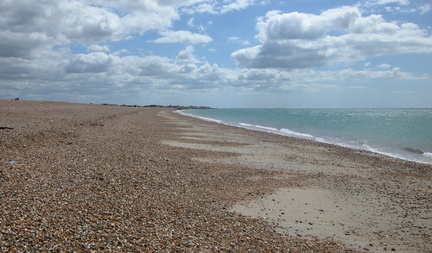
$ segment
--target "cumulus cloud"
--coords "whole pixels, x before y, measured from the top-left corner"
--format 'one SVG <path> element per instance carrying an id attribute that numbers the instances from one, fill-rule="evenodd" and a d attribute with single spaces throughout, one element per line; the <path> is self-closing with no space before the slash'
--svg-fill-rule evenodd
<path id="1" fill-rule="evenodd" d="M 425 76 L 418 77 L 413 75 L 409 73 L 404 72 L 399 68 L 393 68 L 393 69 L 378 71 L 363 70 L 361 71 L 349 69 L 343 70 L 338 73 L 339 78 L 346 80 L 406 80 L 425 79 Z"/>
<path id="2" fill-rule="evenodd" d="M 112 57 L 102 52 L 95 52 L 88 54 L 79 54 L 75 56 L 69 61 L 65 67 L 65 73 L 97 73 L 106 72 L 111 65 L 112 61 Z"/>
<path id="3" fill-rule="evenodd" d="M 195 44 L 208 43 L 212 41 L 212 38 L 207 35 L 198 34 L 183 30 L 181 31 L 173 31 L 167 30 L 169 31 L 162 31 L 161 30 L 160 35 L 164 36 L 162 37 L 152 41 L 155 43 L 176 43 Z"/>
<path id="4" fill-rule="evenodd" d="M 401 80 L 428 79 L 428 75 L 418 76 L 405 72 L 398 68 L 371 70 L 360 70 L 348 69 L 340 71 L 317 71 L 310 69 L 263 69 L 253 68 L 235 69 L 221 68 L 216 64 L 196 59 L 192 45 L 179 51 L 175 57 L 171 58 L 152 55 L 148 56 L 137 56 L 131 55 L 121 56 L 104 52 L 93 52 L 75 55 L 59 54 L 56 59 L 36 60 L 31 60 L 16 58 L 6 58 L 0 59 L 0 75 L 3 81 L 9 85 L 0 85 L 0 94 L 21 97 L 20 93 L 25 94 L 27 99 L 46 99 L 53 95 L 46 91 L 40 92 L 40 88 L 49 85 L 49 92 L 56 92 L 56 97 L 60 99 L 63 93 L 66 100 L 72 92 L 79 98 L 85 97 L 84 101 L 102 102 L 121 100 L 130 101 L 136 96 L 137 101 L 147 102 L 137 99 L 160 92 L 180 94 L 185 91 L 202 90 L 235 89 L 251 92 L 257 91 L 268 92 L 314 91 L 334 87 L 336 83 L 345 80 L 373 80 L 390 79 Z M 62 62 L 62 58 L 69 59 Z"/>
<path id="5" fill-rule="evenodd" d="M 129 38 L 133 33 L 141 34 L 151 30 L 165 29 L 171 26 L 173 21 L 178 19 L 177 4 L 161 1 L 146 0 L 140 1 L 112 1 L 90 0 L 53 0 L 37 1 L 16 0 L 12 1 L 0 1 L 0 35 L 2 39 L 0 43 L 0 57 L 37 57 L 53 47 L 67 45 L 73 41 L 84 43 L 115 41 Z M 178 1 L 186 3 L 197 1 Z M 207 39 L 197 36 L 202 40 Z"/>
<path id="6" fill-rule="evenodd" d="M 200 62 L 195 56 L 193 53 L 194 52 L 194 48 L 192 46 L 188 46 L 183 50 L 181 50 L 178 54 L 176 58 L 176 62 L 180 64 L 195 64 Z"/>
<path id="7" fill-rule="evenodd" d="M 408 0 L 370 0 L 372 1 L 367 1 L 363 3 L 362 7 L 366 10 L 370 12 L 383 12 L 383 11 L 391 13 L 418 13 L 422 15 L 429 12 L 431 9 L 432 5 L 428 3 L 429 4 L 419 4 L 418 1 L 411 2 Z"/>
<path id="8" fill-rule="evenodd" d="M 217 1 L 207 0 L 205 1 L 200 1 L 195 5 L 182 8 L 182 12 L 189 14 L 200 13 L 218 14 L 222 14 L 230 12 L 244 9 L 252 5 L 259 4 L 264 5 L 268 3 L 264 1 L 248 0 L 231 0 Z"/>
<path id="9" fill-rule="evenodd" d="M 432 9 L 432 4 L 425 4 L 420 6 L 419 7 L 420 15 L 423 15 L 431 11 Z"/>
<path id="10" fill-rule="evenodd" d="M 392 66 L 390 64 L 382 63 L 384 64 L 381 64 L 377 67 L 383 69 L 388 69 Z"/>
<path id="11" fill-rule="evenodd" d="M 50 45 L 52 40 L 46 34 L 40 33 L 25 33 L 27 34 L 20 33 L 16 33 L 4 30 L 0 32 L 1 41 L 0 39 L 0 57 L 7 57 L 28 58 L 32 58 L 40 56 L 43 52 L 51 49 Z"/>
<path id="12" fill-rule="evenodd" d="M 190 18 L 187 23 L 188 26 L 191 27 L 196 28 L 200 33 L 201 31 L 201 33 L 206 31 L 209 25 L 213 24 L 212 23 L 210 20 L 207 24 L 208 25 L 201 25 L 203 24 L 198 25 L 194 24 L 194 18 Z"/>
<path id="13" fill-rule="evenodd" d="M 89 52 L 109 52 L 110 50 L 108 46 L 104 45 L 93 44 L 89 46 L 88 45 L 87 50 Z"/>
<path id="14" fill-rule="evenodd" d="M 187 23 L 187 25 L 191 27 L 195 27 L 194 21 L 194 17 L 192 18 L 190 18 Z"/>
<path id="15" fill-rule="evenodd" d="M 363 16 L 358 7 L 341 7 L 325 11 L 318 15 L 294 12 L 290 13 L 281 13 L 277 11 L 268 12 L 264 17 L 259 18 L 256 26 L 258 31 L 257 38 L 262 44 L 257 46 L 243 49 L 233 52 L 231 56 L 239 66 L 254 68 L 305 68 L 325 66 L 332 63 L 351 62 L 364 59 L 373 56 L 409 53 L 432 53 L 432 37 L 413 23 L 402 23 L 386 22 L 381 15 Z"/>
<path id="16" fill-rule="evenodd" d="M 58 10 L 58 5 L 57 1 L 45 1 L 44 5 L 36 1 L 21 1 L 0 1 L 0 38 L 0 57 L 34 58 L 45 54 L 50 50 L 53 45 L 62 45 L 67 43 L 67 39 L 60 31 L 59 23 L 62 18 L 62 12 Z"/>
<path id="17" fill-rule="evenodd" d="M 155 40 L 156 43 L 172 43 L 177 42 L 190 44 L 207 43 L 213 41 L 209 35 L 192 33 L 188 31 L 174 31 L 166 30 L 172 27 L 173 22 L 179 19 L 181 10 L 188 8 L 202 12 L 222 13 L 241 9 L 256 3 L 251 0 L 235 0 L 218 2 L 209 0 L 180 0 L 176 1 L 166 0 L 142 0 L 138 1 L 120 0 L 53 0 L 37 1 L 15 0 L 13 1 L 0 1 L 0 38 L 0 57 L 23 57 L 27 58 L 36 57 L 45 54 L 54 47 L 65 46 L 74 41 L 85 44 L 100 43 L 129 39 L 135 34 L 142 34 L 151 30 L 164 31 L 161 38 Z M 198 26 L 199 31 L 204 31 L 206 27 Z M 194 26 L 192 18 L 189 23 Z"/>
<path id="18" fill-rule="evenodd" d="M 220 12 L 223 13 L 229 12 L 246 8 L 250 5 L 251 5 L 255 2 L 252 0 L 235 0 L 237 1 L 232 1 L 229 3 L 225 5 L 221 6 L 221 8 Z"/>
<path id="19" fill-rule="evenodd" d="M 376 0 L 375 2 L 371 2 L 379 5 L 393 4 L 406 5 L 410 4 L 409 0 Z"/>
<path id="20" fill-rule="evenodd" d="M 259 33 L 257 37 L 260 41 L 271 40 L 292 40 L 296 39 L 313 40 L 323 37 L 330 31 L 341 31 L 345 30 L 357 19 L 361 16 L 360 11 L 354 7 L 342 7 L 340 8 L 326 11 L 318 15 L 294 12 L 290 13 L 281 13 L 278 11 L 272 11 L 267 13 L 265 17 L 259 18 L 257 26 Z"/>
<path id="21" fill-rule="evenodd" d="M 229 38 L 228 36 L 228 41 L 231 43 L 236 43 L 244 45 L 249 45 L 250 43 L 250 42 L 246 40 L 242 40 L 242 39 L 236 36 L 230 36 Z"/>

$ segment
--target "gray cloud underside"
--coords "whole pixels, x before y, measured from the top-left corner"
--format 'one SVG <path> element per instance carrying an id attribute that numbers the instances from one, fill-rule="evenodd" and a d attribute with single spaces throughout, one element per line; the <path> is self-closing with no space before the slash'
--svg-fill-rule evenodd
<path id="1" fill-rule="evenodd" d="M 79 85 L 97 84 L 112 91 L 126 87 L 133 87 L 138 90 L 144 91 L 149 88 L 155 88 L 177 92 L 190 89 L 224 89 L 228 87 L 235 87 L 247 90 L 255 89 L 280 90 L 286 90 L 288 86 L 299 87 L 300 90 L 304 85 L 338 80 L 399 79 L 408 80 L 430 78 L 426 76 L 417 76 L 404 72 L 397 68 L 382 70 L 365 70 L 361 71 L 349 69 L 342 71 L 334 72 L 330 71 L 294 70 L 260 69 L 256 68 L 236 70 L 218 67 L 207 62 L 198 61 L 191 51 L 191 46 L 179 53 L 175 59 L 156 56 L 141 57 L 137 56 L 119 56 L 114 53 L 110 54 L 103 52 L 95 52 L 73 56 L 59 64 L 59 59 L 63 58 L 59 52 L 58 59 L 46 60 L 18 60 L 14 58 L 3 59 L 0 63 L 0 74 L 3 80 L 8 80 L 9 83 L 16 83 L 21 87 L 30 90 L 40 84 L 51 82 L 60 84 L 64 87 L 71 87 Z"/>

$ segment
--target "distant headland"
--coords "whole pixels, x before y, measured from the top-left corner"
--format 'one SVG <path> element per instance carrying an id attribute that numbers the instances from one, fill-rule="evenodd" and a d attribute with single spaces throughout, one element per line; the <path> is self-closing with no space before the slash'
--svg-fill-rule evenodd
<path id="1" fill-rule="evenodd" d="M 141 107 L 160 108 L 172 108 L 180 110 L 191 109 L 212 109 L 211 107 L 205 106 L 196 106 L 188 105 L 190 106 L 172 105 L 153 105 L 155 104 L 149 105 L 130 105 L 122 104 L 120 105 L 116 104 L 102 103 L 102 105 L 111 106 L 115 106 L 134 107 Z"/>
<path id="2" fill-rule="evenodd" d="M 149 105 L 133 105 L 121 104 L 105 103 L 100 104 L 102 105 L 109 106 L 113 106 L 132 107 L 141 107 L 160 108 L 171 108 L 179 110 L 192 109 L 213 109 L 213 108 L 206 106 L 195 106 L 191 105 L 187 106 L 177 105 L 157 105 L 153 104 Z M 13 100 L 18 101 L 21 99 L 17 97 L 17 98 L 10 99 Z M 91 103 L 89 104 L 93 104 L 95 103 Z"/>

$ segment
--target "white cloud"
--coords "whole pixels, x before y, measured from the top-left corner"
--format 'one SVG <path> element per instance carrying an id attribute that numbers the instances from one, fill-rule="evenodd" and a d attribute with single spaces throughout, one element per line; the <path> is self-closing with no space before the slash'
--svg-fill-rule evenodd
<path id="1" fill-rule="evenodd" d="M 387 12 L 395 14 L 400 13 L 418 13 L 422 15 L 429 12 L 432 8 L 432 5 L 429 3 L 425 4 L 421 4 L 417 1 L 411 2 L 407 0 L 374 0 L 372 1 L 365 1 L 361 6 L 369 12 L 374 13 Z"/>
<path id="2" fill-rule="evenodd" d="M 432 4 L 426 4 L 422 5 L 419 7 L 420 15 L 423 15 L 431 11 L 432 9 Z"/>
<path id="3" fill-rule="evenodd" d="M 123 38 L 128 32 L 122 25 L 122 19 L 117 15 L 104 8 L 91 6 L 87 6 L 77 2 L 70 2 L 64 6 L 64 10 L 69 13 L 67 19 L 61 19 L 65 22 L 66 28 L 66 34 L 69 39 L 73 39 L 85 41 L 117 40 Z"/>
<path id="4" fill-rule="evenodd" d="M 222 6 L 220 11 L 221 13 L 225 13 L 237 10 L 245 9 L 246 8 L 254 3 L 254 0 L 234 0 L 236 1 L 231 1 L 231 2 L 227 4 Z"/>
<path id="5" fill-rule="evenodd" d="M 112 60 L 112 56 L 106 54 L 102 52 L 96 52 L 88 54 L 79 54 L 75 56 L 69 61 L 65 67 L 65 73 L 96 73 L 107 72 L 109 67 L 111 66 Z"/>
<path id="6" fill-rule="evenodd" d="M 195 56 L 193 53 L 194 52 L 194 48 L 192 46 L 188 46 L 183 50 L 181 50 L 178 54 L 176 58 L 176 62 L 180 64 L 195 64 L 200 62 Z"/>
<path id="7" fill-rule="evenodd" d="M 212 41 L 212 38 L 207 35 L 192 33 L 189 31 L 181 30 L 183 31 L 164 31 L 160 32 L 160 35 L 165 36 L 163 37 L 155 40 L 152 42 L 159 43 L 180 43 L 193 44 L 208 43 Z"/>
<path id="8" fill-rule="evenodd" d="M 236 43 L 244 45 L 249 45 L 250 43 L 250 42 L 246 40 L 242 40 L 242 39 L 236 36 L 230 36 L 232 37 L 228 37 L 228 42 L 231 43 Z"/>
<path id="9" fill-rule="evenodd" d="M 187 25 L 191 27 L 195 27 L 194 21 L 194 17 L 193 17 L 189 19 L 187 23 Z"/>
<path id="10" fill-rule="evenodd" d="M 104 45 L 93 44 L 89 46 L 88 45 L 87 50 L 89 52 L 109 52 L 110 50 L 108 46 Z"/>
<path id="11" fill-rule="evenodd" d="M 261 42 L 268 40 L 302 39 L 307 40 L 313 40 L 325 36 L 328 31 L 342 31 L 348 29 L 350 24 L 361 16 L 360 11 L 354 7 L 342 7 L 340 8 L 326 11 L 319 15 L 294 12 L 290 13 L 281 13 L 278 11 L 272 11 L 267 13 L 265 17 L 259 18 L 257 26 L 259 33 L 257 37 Z"/>
<path id="12" fill-rule="evenodd" d="M 377 71 L 364 70 L 362 71 L 348 69 L 340 71 L 337 75 L 339 79 L 348 80 L 412 80 L 427 79 L 427 77 L 423 76 L 418 77 L 406 72 L 402 72 L 399 68 L 394 68 L 389 70 Z"/>
<path id="13" fill-rule="evenodd" d="M 265 5 L 268 2 L 262 1 L 261 2 L 254 0 L 229 0 L 219 1 L 207 0 L 205 1 L 200 1 L 195 5 L 182 8 L 182 12 L 189 14 L 199 13 L 220 14 L 228 13 L 229 12 L 241 10 L 255 4 Z"/>
<path id="14" fill-rule="evenodd" d="M 218 12 L 216 9 L 216 4 L 212 3 L 213 4 L 206 3 L 202 3 L 196 6 L 184 8 L 183 7 L 182 12 L 189 14 L 201 13 L 218 14 Z"/>
<path id="15" fill-rule="evenodd" d="M 131 34 L 141 34 L 151 30 L 158 30 L 165 29 L 171 26 L 173 21 L 178 19 L 177 5 L 168 1 L 159 3 L 153 0 L 131 1 L 118 1 L 110 0 L 106 1 L 96 0 L 53 0 L 37 1 L 15 0 L 13 1 L 0 1 L 0 38 L 0 56 L 7 57 L 36 57 L 44 54 L 54 46 L 60 46 L 67 45 L 73 41 L 84 43 L 115 41 L 130 38 Z M 184 4 L 193 4 L 198 1 L 178 1 Z"/>
<path id="16" fill-rule="evenodd" d="M 190 19 L 189 19 L 187 23 L 187 24 L 189 27 L 193 27 L 197 29 L 198 31 L 202 33 L 206 31 L 207 27 L 203 25 L 195 25 L 194 22 L 194 17 Z M 209 20 L 208 25 L 211 25 L 211 21 L 210 22 Z"/>
<path id="17" fill-rule="evenodd" d="M 270 12 L 264 17 L 259 18 L 257 24 L 258 33 L 257 38 L 262 44 L 254 47 L 242 49 L 232 53 L 232 57 L 239 66 L 254 68 L 305 68 L 325 66 L 334 63 L 354 62 L 373 56 L 409 53 L 432 53 L 432 37 L 429 36 L 415 24 L 386 22 L 381 15 L 372 15 L 363 17 L 357 7 L 342 7 L 323 12 L 319 15 L 300 13 L 282 13 L 275 11 Z"/>
<path id="18" fill-rule="evenodd" d="M 390 64 L 382 63 L 384 64 L 381 64 L 377 67 L 383 69 L 388 69 L 392 66 Z"/>
<path id="19" fill-rule="evenodd" d="M 391 9 L 395 9 L 408 6 L 410 4 L 409 0 L 367 0 L 361 3 L 361 5 L 367 9 L 372 8 L 372 10 L 376 11 L 381 10 L 378 8 Z"/>
<path id="20" fill-rule="evenodd" d="M 374 3 L 380 5 L 392 4 L 407 5 L 411 4 L 410 3 L 409 0 L 378 0 Z"/>
<path id="21" fill-rule="evenodd" d="M 59 99 L 68 99 L 72 93 L 78 98 L 84 98 L 93 102 L 130 101 L 140 101 L 141 105 L 148 103 L 140 99 L 150 94 L 161 94 L 168 93 L 181 94 L 185 91 L 190 92 L 201 89 L 211 90 L 230 89 L 251 92 L 282 92 L 303 91 L 307 92 L 337 87 L 341 81 L 367 80 L 408 80 L 429 79 L 428 74 L 418 76 L 405 72 L 398 68 L 378 70 L 361 70 L 347 69 L 340 71 L 318 71 L 310 69 L 259 69 L 255 68 L 245 69 L 229 69 L 197 59 L 192 46 L 188 46 L 172 58 L 162 57 L 153 55 L 147 56 L 121 56 L 114 53 L 100 52 L 94 52 L 74 55 L 69 52 L 59 52 L 56 56 L 46 59 L 31 60 L 7 57 L 0 58 L 0 76 L 3 82 L 0 88 L 0 94 L 8 94 L 12 97 L 22 97 L 28 99 L 48 99 L 53 96 Z M 50 87 L 48 92 L 44 87 Z"/>

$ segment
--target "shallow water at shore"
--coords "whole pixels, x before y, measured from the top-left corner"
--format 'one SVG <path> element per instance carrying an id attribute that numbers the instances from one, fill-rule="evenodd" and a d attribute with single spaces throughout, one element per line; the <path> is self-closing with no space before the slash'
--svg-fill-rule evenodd
<path id="1" fill-rule="evenodd" d="M 370 151 L 401 159 L 424 163 L 432 164 L 432 129 L 430 125 L 432 121 L 432 109 L 212 109 L 210 110 L 193 110 L 179 111 L 182 114 L 220 123 L 258 131 L 262 131 L 323 142 L 351 148 Z"/>

